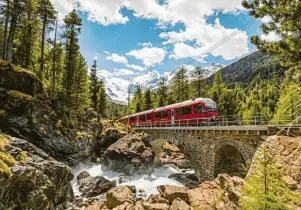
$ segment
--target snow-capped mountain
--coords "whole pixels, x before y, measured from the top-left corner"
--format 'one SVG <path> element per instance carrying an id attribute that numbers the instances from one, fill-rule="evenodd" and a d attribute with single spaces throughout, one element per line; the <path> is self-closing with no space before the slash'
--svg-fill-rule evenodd
<path id="1" fill-rule="evenodd" d="M 131 79 L 127 79 L 105 70 L 98 70 L 98 77 L 104 81 L 107 93 L 108 99 L 112 102 L 122 104 L 126 104 L 128 99 L 128 89 L 130 89 L 133 95 L 135 85 L 140 85 L 144 88 L 149 88 L 153 90 L 158 88 L 161 77 L 167 78 L 167 84 L 171 84 L 172 80 L 180 68 L 179 68 L 172 72 L 166 72 L 162 74 L 155 70 L 151 70 L 146 72 Z M 204 69 L 204 75 L 206 78 L 210 76 L 216 72 L 220 69 L 224 67 L 224 65 L 220 64 L 213 63 L 212 65 L 207 67 L 203 67 Z M 189 80 L 193 80 L 192 73 L 196 66 L 190 65 L 183 65 L 187 70 L 187 75 Z"/>

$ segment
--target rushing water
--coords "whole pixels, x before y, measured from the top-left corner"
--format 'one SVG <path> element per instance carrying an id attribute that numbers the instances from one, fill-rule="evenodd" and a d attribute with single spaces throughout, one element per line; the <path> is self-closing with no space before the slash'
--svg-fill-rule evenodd
<path id="1" fill-rule="evenodd" d="M 118 185 L 123 185 L 134 186 L 136 187 L 137 195 L 145 199 L 146 199 L 152 194 L 157 194 L 159 193 L 156 187 L 162 185 L 166 185 L 183 186 L 183 184 L 175 180 L 168 178 L 171 174 L 188 173 L 190 174 L 195 172 L 192 170 L 183 170 L 171 165 L 168 165 L 157 168 L 154 168 L 154 172 L 150 175 L 144 174 L 146 175 L 141 175 L 125 176 L 124 174 L 111 171 L 103 171 L 101 165 L 97 165 L 89 163 L 85 164 L 81 164 L 74 168 L 74 173 L 75 177 L 71 182 L 73 189 L 75 195 L 80 195 L 79 188 L 78 183 L 77 185 L 76 179 L 77 175 L 83 171 L 87 171 L 90 175 L 94 177 L 98 176 L 102 176 L 111 181 L 115 180 Z"/>

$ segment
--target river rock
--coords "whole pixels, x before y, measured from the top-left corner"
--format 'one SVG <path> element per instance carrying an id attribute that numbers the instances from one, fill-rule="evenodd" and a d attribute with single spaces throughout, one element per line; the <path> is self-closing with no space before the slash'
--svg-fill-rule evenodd
<path id="1" fill-rule="evenodd" d="M 146 210 L 169 210 L 169 205 L 165 203 L 155 203 L 143 202 L 143 208 Z"/>
<path id="2" fill-rule="evenodd" d="M 168 177 L 169 178 L 173 179 L 183 184 L 185 187 L 190 188 L 194 188 L 198 186 L 199 184 L 199 182 L 197 176 L 194 174 L 173 174 Z"/>
<path id="3" fill-rule="evenodd" d="M 170 208 L 170 210 L 191 210 L 191 207 L 184 201 L 179 198 L 178 198 L 174 200 Z"/>
<path id="4" fill-rule="evenodd" d="M 156 195 L 152 195 L 148 198 L 148 202 L 151 203 L 162 203 L 169 204 L 169 201 L 161 196 L 162 195 L 157 194 Z"/>
<path id="5" fill-rule="evenodd" d="M 127 133 L 116 128 L 112 127 L 113 128 L 108 128 L 103 132 L 97 136 L 97 140 L 96 147 L 95 152 L 96 150 L 96 155 L 100 156 L 104 153 L 106 149 L 120 139 L 124 137 Z"/>
<path id="6" fill-rule="evenodd" d="M 5 153 L 10 155 L 17 161 L 10 168 L 10 174 L 8 179 L 6 176 L 0 175 L 0 209 L 20 209 L 24 210 L 37 209 L 64 209 L 64 208 L 69 200 L 73 200 L 73 194 L 70 182 L 73 178 L 73 176 L 71 168 L 64 164 L 57 161 L 30 143 L 24 140 L 12 137 L 9 137 L 9 143 L 5 148 Z"/>
<path id="7" fill-rule="evenodd" d="M 93 177 L 89 175 L 85 170 L 84 172 L 82 172 L 78 175 L 77 180 L 79 185 L 79 189 L 82 194 L 83 197 L 94 197 L 101 194 L 106 192 L 115 187 L 116 187 L 116 182 L 114 181 L 110 181 L 101 176 Z"/>
<path id="8" fill-rule="evenodd" d="M 150 137 L 146 134 L 142 133 L 137 133 L 135 134 L 130 134 L 120 139 L 108 148 L 103 155 L 103 163 L 106 168 L 114 171 L 121 172 L 125 173 L 126 175 L 141 174 L 151 173 L 153 170 L 153 166 L 154 154 L 151 149 L 150 141 Z"/>
<path id="9" fill-rule="evenodd" d="M 189 161 L 185 158 L 185 155 L 181 152 L 179 148 L 174 145 L 167 142 L 163 144 L 161 149 L 159 153 L 158 152 L 158 157 L 159 161 L 163 164 L 171 164 L 175 165 L 180 168 L 191 168 Z"/>
<path id="10" fill-rule="evenodd" d="M 187 190 L 189 199 L 194 209 L 209 209 L 228 210 L 232 210 L 239 209 L 239 200 L 241 196 L 239 189 L 243 186 L 244 182 L 243 178 L 235 177 L 231 177 L 225 174 L 219 174 L 215 180 L 211 181 L 206 181 L 200 184 L 198 188 Z"/>
<path id="11" fill-rule="evenodd" d="M 169 185 L 161 185 L 163 186 L 158 186 L 157 188 L 161 196 L 169 201 L 170 204 L 172 204 L 172 203 L 176 198 L 180 198 L 186 202 L 189 203 L 189 199 L 186 188 L 182 187 L 175 186 Z"/>
<path id="12" fill-rule="evenodd" d="M 121 205 L 126 202 L 129 203 L 133 203 L 135 199 L 134 200 L 134 195 L 131 190 L 131 189 L 125 186 L 117 186 L 117 187 L 112 189 L 107 192 L 106 201 L 106 206 L 110 209 L 112 209 L 116 207 Z"/>
<path id="13" fill-rule="evenodd" d="M 257 163 L 260 158 L 262 158 L 262 149 L 269 153 L 272 158 L 275 164 L 283 173 L 284 179 L 288 185 L 292 190 L 296 190 L 301 192 L 301 137 L 295 138 L 288 137 L 284 136 L 271 136 L 264 142 L 256 152 L 253 158 L 252 163 L 248 172 L 247 177 L 252 176 L 257 167 Z"/>

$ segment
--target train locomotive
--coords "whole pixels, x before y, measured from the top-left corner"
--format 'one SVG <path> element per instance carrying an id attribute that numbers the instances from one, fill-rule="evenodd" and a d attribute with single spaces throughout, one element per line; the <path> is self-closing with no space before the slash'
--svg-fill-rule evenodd
<path id="1" fill-rule="evenodd" d="M 182 102 L 142 112 L 136 113 L 132 115 L 126 116 L 118 120 L 126 124 L 127 123 L 132 126 L 137 127 L 167 126 L 188 126 L 192 125 L 196 126 L 209 125 L 213 124 L 218 118 L 218 107 L 216 103 L 212 99 L 208 98 L 197 98 Z"/>

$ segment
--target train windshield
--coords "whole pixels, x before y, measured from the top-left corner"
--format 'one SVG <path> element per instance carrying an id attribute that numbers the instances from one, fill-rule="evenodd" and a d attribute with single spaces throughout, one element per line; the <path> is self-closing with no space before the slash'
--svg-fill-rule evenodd
<path id="1" fill-rule="evenodd" d="M 213 102 L 209 102 L 211 103 L 207 103 L 205 104 L 208 110 L 208 112 L 217 112 L 217 107 L 215 103 Z"/>

